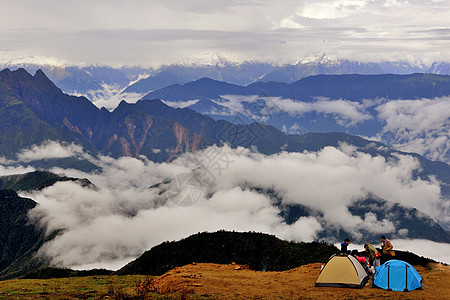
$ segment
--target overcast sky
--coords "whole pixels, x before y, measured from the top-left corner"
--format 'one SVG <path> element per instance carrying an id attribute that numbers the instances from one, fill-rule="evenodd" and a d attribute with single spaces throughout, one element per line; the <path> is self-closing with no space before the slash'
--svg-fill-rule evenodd
<path id="1" fill-rule="evenodd" d="M 32 56 L 40 62 L 82 62 L 115 65 L 158 65 L 163 63 L 186 62 L 218 56 L 237 61 L 254 59 L 272 61 L 279 63 L 294 62 L 306 56 L 324 52 L 332 56 L 368 61 L 377 61 L 383 59 L 399 60 L 450 61 L 450 0 L 337 0 L 333 1 L 289 0 L 282 1 L 264 0 L 155 0 L 151 1 L 137 0 L 127 1 L 105 0 L 88 1 L 44 0 L 0 0 L 0 53 L 2 61 Z"/>

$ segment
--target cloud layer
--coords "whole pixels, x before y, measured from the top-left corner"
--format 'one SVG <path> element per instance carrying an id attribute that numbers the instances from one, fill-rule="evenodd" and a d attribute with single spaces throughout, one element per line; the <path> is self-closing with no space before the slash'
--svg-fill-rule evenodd
<path id="1" fill-rule="evenodd" d="M 385 125 L 379 137 L 384 142 L 400 150 L 408 152 L 415 152 L 426 156 L 433 160 L 440 160 L 446 162 L 450 162 L 450 98 L 445 97 L 436 99 L 404 100 L 391 101 L 377 107 L 378 117 Z"/>
<path id="2" fill-rule="evenodd" d="M 257 95 L 221 95 L 221 100 L 214 102 L 225 107 L 230 111 L 226 114 L 235 114 L 240 113 L 256 119 L 261 122 L 265 122 L 272 117 L 283 113 L 287 113 L 291 116 L 298 117 L 311 112 L 316 114 L 331 115 L 341 124 L 345 126 L 354 126 L 372 118 L 372 115 L 366 111 L 366 106 L 357 102 L 341 99 L 331 99 L 322 97 L 318 97 L 315 101 L 300 101 L 287 98 L 277 97 L 261 97 Z M 222 112 L 211 111 L 210 114 L 215 114 L 220 115 L 225 113 Z M 258 103 L 260 100 L 265 104 Z"/>
<path id="3" fill-rule="evenodd" d="M 379 219 L 370 212 L 361 217 L 352 215 L 348 209 L 351 204 L 368 193 L 372 193 L 396 203 L 414 207 L 439 220 L 448 220 L 449 208 L 440 197 L 440 184 L 433 180 L 412 179 L 414 172 L 419 166 L 418 162 L 410 156 L 399 156 L 397 160 L 387 161 L 383 158 L 357 152 L 353 147 L 343 145 L 341 148 L 327 147 L 318 152 L 292 153 L 283 153 L 267 156 L 246 149 L 210 148 L 196 154 L 196 160 L 189 156 L 183 156 L 170 163 L 154 163 L 144 158 L 126 158 L 114 159 L 107 157 L 96 158 L 84 156 L 102 168 L 103 172 L 89 174 L 75 170 L 54 168 L 54 172 L 80 178 L 87 178 L 96 185 L 98 189 L 84 188 L 72 182 L 60 182 L 39 192 L 24 195 L 37 201 L 40 205 L 32 211 L 32 217 L 37 219 L 49 230 L 62 229 L 62 234 L 44 246 L 40 254 L 50 256 L 54 264 L 75 267 L 103 267 L 116 268 L 163 241 L 179 239 L 200 231 L 215 231 L 221 229 L 243 231 L 251 230 L 269 233 L 288 240 L 303 241 L 314 240 L 323 228 L 341 228 L 351 233 L 355 239 L 362 238 L 361 229 L 377 234 L 405 230 L 385 219 Z M 282 204 L 300 204 L 319 212 L 323 215 L 319 220 L 315 217 L 303 217 L 292 224 L 286 224 L 272 198 L 257 189 L 272 190 L 281 198 Z M 213 162 L 206 160 L 212 150 L 219 151 L 220 156 Z M 77 148 L 70 145 L 60 147 L 79 156 Z M 11 169 L 2 168 L 1 172 L 11 173 Z M 42 147 L 35 147 L 36 154 L 41 151 Z M 181 201 L 187 196 L 192 202 Z M 43 157 L 29 154 L 25 157 Z M 198 166 L 198 161 L 205 162 Z"/>
<path id="4" fill-rule="evenodd" d="M 227 1 L 201 1 L 197 0 L 145 1 L 137 0 L 125 3 L 118 1 L 79 1 L 75 3 L 47 0 L 36 3 L 20 0 L 3 3 L 0 21 L 0 38 L 3 42 L 1 51 L 7 56 L 13 53 L 32 54 L 35 60 L 39 58 L 49 62 L 74 61 L 118 65 L 156 65 L 178 62 L 185 60 L 194 61 L 199 57 L 218 55 L 236 61 L 255 59 L 273 61 L 278 63 L 293 62 L 307 55 L 325 52 L 344 58 L 363 60 L 384 59 L 433 61 L 450 59 L 448 52 L 450 25 L 447 13 L 450 8 L 448 1 L 431 0 L 421 1 L 388 0 L 378 1 L 360 0 L 282 1 L 261 0 Z"/>
<path id="5" fill-rule="evenodd" d="M 282 128 L 285 133 L 298 134 L 301 130 L 304 115 L 310 113 L 324 116 L 329 115 L 333 117 L 336 123 L 349 129 L 358 131 L 358 127 L 364 127 L 364 121 L 379 121 L 380 131 L 367 138 L 379 141 L 401 151 L 421 154 L 429 159 L 450 162 L 450 97 L 444 97 L 429 99 L 403 100 L 369 99 L 359 102 L 342 99 L 332 99 L 319 97 L 314 101 L 304 101 L 278 97 L 261 97 L 257 95 L 222 95 L 220 100 L 212 100 L 227 109 L 220 111 L 215 109 L 207 113 L 216 116 L 242 114 L 257 121 L 272 124 L 271 119 L 276 118 L 284 113 L 297 119 L 287 121 Z M 186 101 L 183 105 L 189 105 L 192 101 Z M 376 130 L 372 123 L 370 130 Z M 193 100 L 191 104 L 195 104 L 198 100 Z"/>

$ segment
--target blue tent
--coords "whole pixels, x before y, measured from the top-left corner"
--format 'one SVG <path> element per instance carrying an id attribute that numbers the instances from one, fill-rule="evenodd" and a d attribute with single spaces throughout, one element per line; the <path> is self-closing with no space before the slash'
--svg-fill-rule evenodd
<path id="1" fill-rule="evenodd" d="M 385 263 L 379 267 L 376 268 L 376 273 L 374 276 L 374 285 L 386 290 L 399 291 L 410 291 L 421 287 L 421 283 L 422 279 L 421 275 L 415 270 L 415 268 L 408 263 L 400 260 L 390 260 Z"/>

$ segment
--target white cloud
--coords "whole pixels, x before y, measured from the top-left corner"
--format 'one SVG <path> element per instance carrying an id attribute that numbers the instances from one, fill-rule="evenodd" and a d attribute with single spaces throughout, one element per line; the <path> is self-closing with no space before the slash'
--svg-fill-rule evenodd
<path id="1" fill-rule="evenodd" d="M 295 123 L 290 126 L 289 127 L 285 125 L 282 126 L 282 130 L 285 134 L 296 135 L 300 134 L 301 132 L 301 127 L 296 123 Z"/>
<path id="2" fill-rule="evenodd" d="M 391 145 L 399 150 L 418 153 L 426 156 L 433 160 L 450 161 L 450 156 L 449 152 L 450 146 L 450 98 L 442 97 L 444 98 L 412 100 L 397 100 L 388 102 L 377 107 L 378 114 L 378 118 L 385 123 L 382 131 L 379 136 L 380 140 Z"/>
<path id="3" fill-rule="evenodd" d="M 370 114 L 364 111 L 364 107 L 357 102 L 339 99 L 340 100 L 333 100 L 321 98 L 313 102 L 305 102 L 295 101 L 291 99 L 277 99 L 271 98 L 272 99 L 268 104 L 273 104 L 282 111 L 288 112 L 293 115 L 301 115 L 310 112 L 315 112 L 318 114 L 331 114 L 337 116 L 340 120 L 344 122 L 343 125 L 348 126 L 352 126 L 372 118 Z"/>
<path id="4" fill-rule="evenodd" d="M 230 112 L 235 114 L 237 113 L 241 113 L 245 112 L 245 108 L 244 104 L 247 103 L 253 103 L 260 98 L 256 95 L 249 95 L 251 96 L 243 95 L 221 95 L 219 100 L 211 100 L 214 102 L 229 109 Z"/>
<path id="5" fill-rule="evenodd" d="M 199 101 L 197 98 L 196 100 L 180 101 L 170 101 L 162 100 L 165 104 L 174 108 L 183 108 L 191 106 L 195 104 Z"/>
<path id="6" fill-rule="evenodd" d="M 29 167 L 17 166 L 13 166 L 3 165 L 3 164 L 0 160 L 0 176 L 6 176 L 11 175 L 22 174 L 35 171 L 36 170 L 32 167 L 28 166 Z"/>
<path id="7" fill-rule="evenodd" d="M 143 97 L 144 93 L 128 92 L 123 92 L 124 88 L 120 88 L 117 84 L 110 84 L 102 83 L 101 86 L 103 88 L 96 90 L 90 90 L 86 93 L 75 92 L 71 94 L 78 96 L 83 96 L 87 98 L 95 105 L 99 108 L 103 107 L 109 110 L 114 110 L 122 100 L 128 103 L 135 103 Z"/>
<path id="8" fill-rule="evenodd" d="M 436 260 L 437 262 L 450 263 L 450 243 L 439 243 L 427 240 L 419 239 L 390 239 L 394 247 L 394 251 L 399 250 L 412 252 L 418 255 L 430 258 Z M 351 249 L 358 249 L 362 252 L 364 249 L 364 244 L 355 244 L 352 240 L 351 245 Z M 335 246 L 340 248 L 340 243 L 336 243 Z M 381 247 L 381 241 L 380 245 L 374 244 L 375 247 Z M 386 237 L 389 238 L 389 236 Z"/>
<path id="9" fill-rule="evenodd" d="M 253 118 L 257 118 L 264 122 L 266 118 L 283 113 L 287 113 L 293 116 L 300 116 L 307 113 L 314 112 L 318 114 L 333 115 L 337 121 L 344 126 L 354 126 L 358 123 L 371 119 L 372 117 L 369 113 L 365 111 L 367 105 L 352 101 L 340 99 L 336 100 L 321 97 L 314 101 L 302 101 L 277 97 L 261 97 L 257 95 L 220 95 L 221 99 L 213 101 L 229 109 L 230 112 L 235 114 L 240 113 Z M 260 103 L 251 105 L 257 101 L 263 101 L 265 107 L 261 107 Z M 287 128 L 283 131 L 290 132 Z M 257 110 L 256 114 L 254 110 Z M 296 129 L 294 126 L 292 129 Z"/>
<path id="10" fill-rule="evenodd" d="M 391 241 L 395 244 L 395 248 L 400 250 L 412 252 L 422 256 L 428 257 L 433 259 L 439 262 L 450 263 L 450 244 L 446 243 L 438 243 L 431 241 L 427 240 L 415 239 L 412 240 L 408 239 L 398 239 L 400 240 Z"/>
<path id="11" fill-rule="evenodd" d="M 28 162 L 35 160 L 40 160 L 56 158 L 65 158 L 84 154 L 82 147 L 75 144 L 69 144 L 63 145 L 57 142 L 53 141 L 47 141 L 40 145 L 35 145 L 30 148 L 32 149 L 25 149 L 20 152 L 17 156 L 19 161 Z"/>

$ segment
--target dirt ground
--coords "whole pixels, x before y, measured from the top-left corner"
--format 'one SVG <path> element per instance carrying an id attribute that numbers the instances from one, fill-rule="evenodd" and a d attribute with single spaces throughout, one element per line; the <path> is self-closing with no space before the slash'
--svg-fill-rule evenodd
<path id="1" fill-rule="evenodd" d="M 197 264 L 193 263 L 170 271 L 153 281 L 152 286 L 160 294 L 177 292 L 202 297 L 207 296 L 217 299 L 378 299 L 382 298 L 389 299 L 450 299 L 450 267 L 439 264 L 434 264 L 427 267 L 416 266 L 416 270 L 423 276 L 422 290 L 416 290 L 408 292 L 390 292 L 377 288 L 372 288 L 373 278 L 361 289 L 336 288 L 324 287 L 314 287 L 315 281 L 319 273 L 322 264 L 318 263 L 302 266 L 285 272 L 261 272 L 249 270 L 244 266 L 233 264 L 228 265 L 210 264 Z"/>

